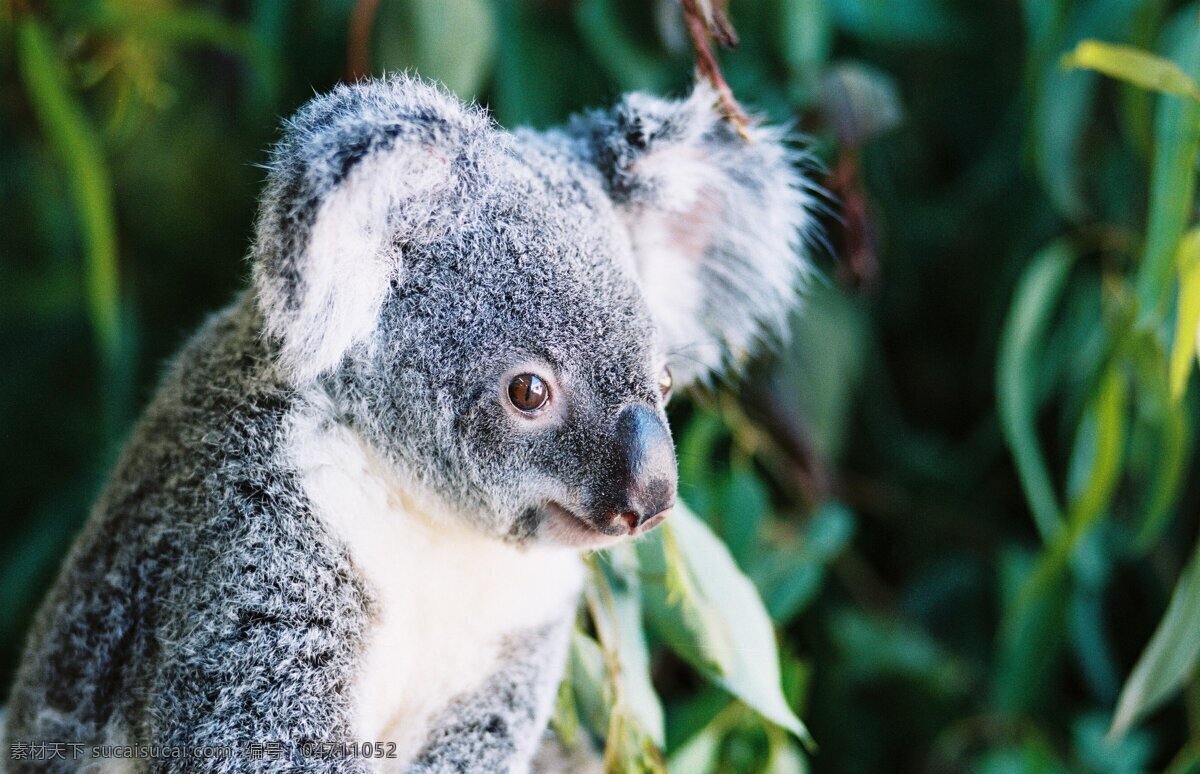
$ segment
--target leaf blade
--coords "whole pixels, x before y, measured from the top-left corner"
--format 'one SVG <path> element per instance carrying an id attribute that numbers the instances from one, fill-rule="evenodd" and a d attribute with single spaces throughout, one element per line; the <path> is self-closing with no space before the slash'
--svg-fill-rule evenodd
<path id="1" fill-rule="evenodd" d="M 782 689 L 778 650 L 773 625 L 755 586 L 737 566 L 730 552 L 709 528 L 685 506 L 680 503 L 662 529 L 669 530 L 687 562 L 698 593 L 722 620 L 722 635 L 709 638 L 702 647 L 724 651 L 718 656 L 711 653 L 704 659 L 697 643 L 682 642 L 676 636 L 667 643 L 709 680 L 733 694 L 768 720 L 790 731 L 805 742 L 812 742 L 807 729 L 788 704 Z M 643 593 L 665 597 L 666 591 L 662 578 L 643 575 Z M 648 539 L 638 543 L 639 554 L 661 551 Z M 663 623 L 653 614 L 648 622 L 657 628 Z M 710 665 L 714 661 L 724 664 L 726 671 L 717 671 Z M 661 602 L 647 604 L 661 611 Z"/>
<path id="2" fill-rule="evenodd" d="M 1178 306 L 1175 330 L 1169 366 L 1169 379 L 1171 400 L 1178 403 L 1185 393 L 1194 358 L 1196 357 L 1200 325 L 1200 228 L 1187 233 L 1180 242 L 1176 259 L 1179 276 Z"/>
<path id="3" fill-rule="evenodd" d="M 1035 386 L 1036 360 L 1056 302 L 1066 282 L 1073 260 L 1072 252 L 1066 242 L 1055 242 L 1035 256 L 1018 286 L 1002 333 L 997 371 L 997 399 L 1002 431 L 1015 459 L 1020 479 L 1041 536 L 1047 542 L 1061 529 L 1063 518 L 1045 459 L 1038 440 L 1036 427 L 1038 408 Z"/>
<path id="4" fill-rule="evenodd" d="M 1200 654 L 1200 638 L 1196 634 L 1200 629 L 1200 549 L 1197 549 L 1176 586 L 1166 613 L 1122 689 L 1109 733 L 1112 738 L 1120 738 L 1141 718 L 1158 706 L 1180 687 L 1194 670 Z"/>
<path id="5" fill-rule="evenodd" d="M 1095 71 L 1149 90 L 1200 100 L 1200 87 L 1174 62 L 1132 46 L 1107 43 L 1091 39 L 1079 42 L 1074 50 L 1064 55 L 1060 61 L 1064 69 L 1083 69 Z"/>

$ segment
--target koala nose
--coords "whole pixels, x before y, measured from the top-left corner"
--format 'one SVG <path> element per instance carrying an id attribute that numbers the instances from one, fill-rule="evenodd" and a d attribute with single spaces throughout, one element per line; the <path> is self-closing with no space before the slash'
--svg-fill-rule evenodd
<path id="1" fill-rule="evenodd" d="M 668 429 L 655 410 L 644 404 L 634 404 L 625 407 L 617 417 L 615 432 L 615 447 L 620 462 L 613 488 L 618 496 L 614 520 L 623 521 L 629 533 L 633 533 L 654 517 L 665 512 L 674 505 L 677 475 L 674 448 Z"/>

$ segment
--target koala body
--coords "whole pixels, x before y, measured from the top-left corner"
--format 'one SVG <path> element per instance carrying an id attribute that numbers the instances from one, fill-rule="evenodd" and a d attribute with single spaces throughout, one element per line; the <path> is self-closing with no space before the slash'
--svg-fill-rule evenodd
<path id="1" fill-rule="evenodd" d="M 675 103 L 637 94 L 550 132 L 500 131 L 483 112 L 415 79 L 401 77 L 337 88 L 300 109 L 275 148 L 252 251 L 254 286 L 207 323 L 174 361 L 35 623 L 8 707 L 7 742 L 141 745 L 151 756 L 128 762 L 133 770 L 195 770 L 236 771 L 525 771 L 540 743 L 562 668 L 583 574 L 579 553 L 642 534 L 666 517 L 676 498 L 675 458 L 663 408 L 671 383 L 686 385 L 735 365 L 763 338 L 779 331 L 804 268 L 803 247 L 810 197 L 777 132 L 753 127 L 749 143 L 719 119 L 709 90 Z M 53 762 L 10 760 L 13 771 L 53 769 Z M 362 755 L 362 742 L 380 743 L 386 758 Z"/>

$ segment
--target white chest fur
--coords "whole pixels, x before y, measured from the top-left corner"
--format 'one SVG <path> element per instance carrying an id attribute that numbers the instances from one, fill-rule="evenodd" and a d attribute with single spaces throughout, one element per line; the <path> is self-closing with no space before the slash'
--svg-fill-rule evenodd
<path id="1" fill-rule="evenodd" d="M 326 427 L 300 417 L 293 425 L 289 446 L 307 494 L 321 517 L 344 543 L 378 603 L 356 685 L 353 729 L 358 742 L 396 742 L 400 762 L 418 752 L 433 717 L 453 698 L 478 686 L 495 671 L 500 643 L 506 634 L 533 628 L 570 614 L 582 584 L 582 564 L 577 554 L 567 549 L 535 547 L 523 549 L 432 517 L 413 504 L 361 438 L 343 426 Z"/>

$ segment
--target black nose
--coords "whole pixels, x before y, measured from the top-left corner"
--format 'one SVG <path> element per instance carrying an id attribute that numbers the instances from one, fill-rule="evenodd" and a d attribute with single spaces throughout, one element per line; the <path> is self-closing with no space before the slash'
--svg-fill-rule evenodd
<path id="1" fill-rule="evenodd" d="M 673 443 L 665 423 L 654 409 L 642 404 L 626 406 L 619 414 L 616 422 L 614 443 L 617 461 L 612 489 L 615 496 L 610 513 L 625 524 L 629 532 L 634 531 L 656 515 L 674 506 L 677 474 Z"/>

